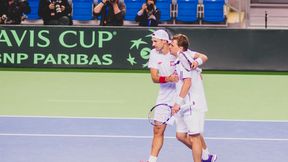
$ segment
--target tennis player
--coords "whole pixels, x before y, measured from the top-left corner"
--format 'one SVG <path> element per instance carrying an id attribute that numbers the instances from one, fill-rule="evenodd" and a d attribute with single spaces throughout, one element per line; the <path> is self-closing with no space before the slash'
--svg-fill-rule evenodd
<path id="1" fill-rule="evenodd" d="M 160 87 L 157 99 L 156 104 L 164 103 L 172 105 L 174 99 L 176 87 L 174 82 L 178 81 L 178 76 L 174 73 L 175 69 L 174 62 L 176 57 L 170 54 L 169 48 L 170 38 L 168 33 L 164 30 L 161 29 L 156 31 L 152 35 L 152 44 L 153 48 L 150 53 L 150 59 L 149 57 L 148 67 L 149 67 L 152 80 L 155 83 L 159 83 Z M 156 162 L 158 156 L 163 144 L 164 138 L 164 132 L 166 128 L 166 125 L 162 125 L 158 126 L 153 126 L 153 137 L 151 150 L 150 155 L 148 162 Z M 158 112 L 155 116 L 155 118 L 161 118 L 161 112 Z"/>
<path id="2" fill-rule="evenodd" d="M 201 74 L 201 69 L 197 68 L 188 72 L 177 59 L 175 63 L 177 75 L 179 76 L 179 80 L 176 84 L 176 90 L 175 103 L 172 109 L 173 113 L 177 113 L 176 115 L 176 136 L 178 140 L 179 140 L 192 150 L 193 160 L 195 162 L 212 162 L 216 161 L 217 157 L 216 155 L 210 155 L 207 147 L 203 137 L 205 117 L 205 113 L 208 110 L 204 90 Z M 188 49 L 189 44 L 189 40 L 187 36 L 182 34 L 178 34 L 172 37 L 172 41 L 170 45 L 170 50 L 171 54 L 177 58 L 180 52 L 184 52 L 191 62 L 194 61 L 193 55 L 197 55 L 197 52 L 194 52 Z M 182 113 L 178 112 L 183 104 L 191 104 L 191 109 Z M 196 59 L 195 62 L 198 62 L 198 65 L 201 65 L 203 60 Z"/>
<path id="3" fill-rule="evenodd" d="M 160 87 L 157 99 L 156 104 L 165 103 L 173 106 L 176 92 L 176 87 L 175 82 L 178 82 L 178 77 L 175 73 L 175 67 L 174 63 L 176 59 L 176 57 L 170 54 L 169 43 L 170 45 L 170 38 L 168 33 L 164 30 L 161 29 L 156 31 L 152 34 L 152 44 L 153 48 L 150 53 L 150 57 L 149 59 L 148 66 L 150 69 L 151 78 L 154 83 L 159 83 Z M 163 145 L 164 139 L 164 133 L 167 125 L 162 125 L 158 126 L 153 126 L 153 137 L 151 150 L 150 155 L 148 162 L 156 162 L 160 151 Z M 204 54 L 199 54 L 195 56 L 199 62 L 204 64 L 207 58 Z M 180 134 L 176 137 L 180 140 L 183 140 L 184 144 L 186 141 L 187 146 L 191 148 L 191 143 L 185 138 L 187 137 L 181 136 L 184 134 Z M 191 64 L 193 68 L 197 68 L 199 63 L 195 61 Z M 208 149 L 202 155 L 209 155 Z M 199 60 L 201 58 L 202 62 Z"/>

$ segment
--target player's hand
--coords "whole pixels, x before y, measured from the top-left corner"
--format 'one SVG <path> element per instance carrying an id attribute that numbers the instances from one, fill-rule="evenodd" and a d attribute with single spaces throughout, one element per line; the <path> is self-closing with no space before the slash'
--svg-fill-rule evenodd
<path id="1" fill-rule="evenodd" d="M 171 75 L 167 77 L 167 81 L 170 82 L 178 82 L 179 78 L 178 75 L 173 73 L 172 75 L 171 73 Z"/>
<path id="2" fill-rule="evenodd" d="M 199 65 L 197 61 L 193 61 L 191 65 L 192 70 L 193 69 L 196 69 L 198 66 Z"/>
<path id="3" fill-rule="evenodd" d="M 172 115 L 175 115 L 180 109 L 180 105 L 176 104 L 175 103 L 172 109 Z"/>

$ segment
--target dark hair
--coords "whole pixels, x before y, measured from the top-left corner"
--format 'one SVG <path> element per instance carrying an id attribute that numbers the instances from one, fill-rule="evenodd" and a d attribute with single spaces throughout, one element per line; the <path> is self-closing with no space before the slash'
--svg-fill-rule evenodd
<path id="1" fill-rule="evenodd" d="M 189 40 L 187 36 L 183 34 L 177 34 L 173 36 L 172 40 L 177 40 L 177 44 L 179 47 L 183 47 L 183 50 L 186 51 L 187 51 L 187 50 L 189 46 Z"/>

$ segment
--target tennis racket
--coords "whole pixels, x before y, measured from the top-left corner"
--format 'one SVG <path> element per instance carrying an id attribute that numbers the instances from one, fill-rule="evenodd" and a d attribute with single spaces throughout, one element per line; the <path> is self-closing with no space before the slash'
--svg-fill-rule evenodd
<path id="1" fill-rule="evenodd" d="M 196 71 L 201 73 L 203 71 L 198 67 L 195 69 L 192 68 L 192 63 L 194 62 L 194 58 L 190 55 L 185 54 L 184 52 L 180 52 L 179 56 L 178 57 L 179 61 L 183 67 L 187 72 L 189 72 L 193 70 L 197 70 Z"/>
<path id="2" fill-rule="evenodd" d="M 187 55 L 183 52 L 180 52 L 179 56 L 178 57 L 181 64 L 185 70 L 189 72 L 190 71 L 192 70 L 192 66 L 191 68 L 192 63 L 194 60 L 193 58 Z"/>
<path id="3" fill-rule="evenodd" d="M 148 115 L 148 120 L 150 123 L 151 124 L 155 126 L 165 125 L 172 116 L 172 106 L 162 103 L 164 104 L 158 104 L 152 107 L 149 112 Z"/>
<path id="4" fill-rule="evenodd" d="M 161 103 L 156 105 L 151 108 L 148 114 L 148 119 L 149 123 L 155 126 L 158 126 L 166 124 L 173 125 L 175 119 L 172 113 L 172 106 L 171 106 L 167 104 Z M 189 108 L 191 111 L 191 104 L 187 105 L 182 105 L 180 111 L 182 112 L 186 112 Z"/>

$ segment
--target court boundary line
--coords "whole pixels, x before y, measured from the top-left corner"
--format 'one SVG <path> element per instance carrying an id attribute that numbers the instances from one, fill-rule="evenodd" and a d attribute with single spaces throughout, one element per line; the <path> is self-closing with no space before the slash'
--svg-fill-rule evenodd
<path id="1" fill-rule="evenodd" d="M 95 119 L 112 120 L 147 120 L 147 118 L 143 118 L 123 117 L 82 117 L 64 116 L 41 116 L 17 115 L 0 115 L 0 118 L 40 118 L 57 119 Z M 282 123 L 281 122 L 285 123 L 288 122 L 288 120 L 267 120 L 261 119 L 261 120 L 243 119 L 206 119 L 206 121 L 219 121 L 236 122 L 278 122 Z"/>
<path id="2" fill-rule="evenodd" d="M 27 133 L 0 133 L 0 138 L 1 136 L 5 136 L 30 137 L 63 137 L 82 138 L 116 138 L 143 139 L 151 139 L 154 137 L 152 136 L 138 136 L 120 135 L 98 135 L 72 134 L 45 134 L 31 133 L 33 134 Z M 229 140 L 248 141 L 288 141 L 288 139 L 286 138 L 249 138 L 225 137 L 205 137 L 205 139 L 210 140 Z M 165 136 L 165 139 L 176 139 L 176 137 L 172 136 Z"/>

